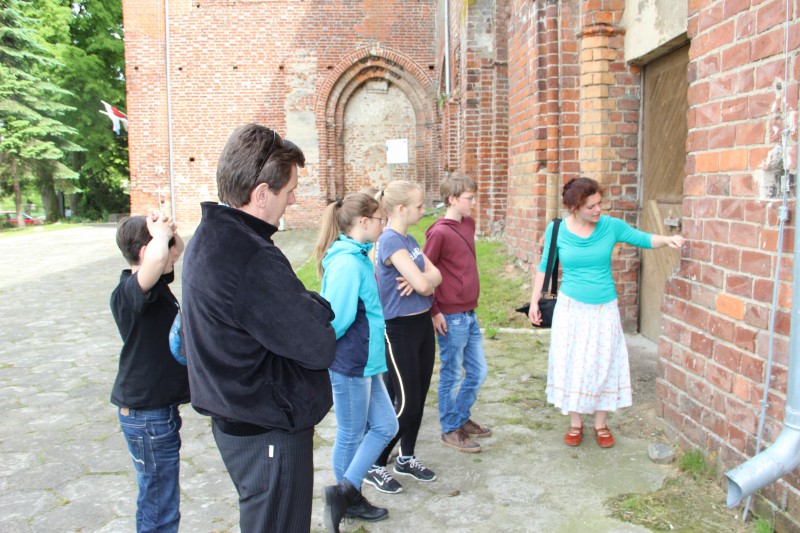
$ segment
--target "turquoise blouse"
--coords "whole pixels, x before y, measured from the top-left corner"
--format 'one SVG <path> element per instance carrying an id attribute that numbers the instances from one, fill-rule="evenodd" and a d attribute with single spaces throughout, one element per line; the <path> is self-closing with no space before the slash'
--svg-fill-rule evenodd
<path id="1" fill-rule="evenodd" d="M 591 235 L 585 239 L 570 232 L 563 221 L 560 225 L 557 240 L 558 258 L 562 268 L 562 278 L 559 291 L 571 298 L 587 304 L 603 304 L 613 301 L 617 296 L 611 269 L 613 248 L 619 241 L 642 248 L 652 248 L 652 235 L 633 228 L 621 219 L 602 215 Z M 553 225 L 552 221 L 546 229 L 544 251 L 538 268 L 538 272 L 545 272 L 549 253 Z"/>

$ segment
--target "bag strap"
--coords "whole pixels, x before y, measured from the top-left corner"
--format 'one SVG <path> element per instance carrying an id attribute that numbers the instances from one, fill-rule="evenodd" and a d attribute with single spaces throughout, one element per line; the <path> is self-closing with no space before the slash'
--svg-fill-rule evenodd
<path id="1" fill-rule="evenodd" d="M 468 241 L 452 226 L 448 225 L 447 227 L 448 227 L 452 230 L 464 241 L 468 248 L 475 258 L 476 258 L 476 253 L 472 246 L 470 248 Z"/>
<path id="2" fill-rule="evenodd" d="M 557 247 L 557 239 L 559 228 L 561 222 L 561 218 L 554 218 L 547 266 L 545 273 L 545 278 L 543 284 L 543 289 L 547 288 L 549 282 L 552 282 L 550 292 L 543 294 L 550 294 L 553 298 L 557 294 L 558 282 L 558 271 L 559 265 Z"/>

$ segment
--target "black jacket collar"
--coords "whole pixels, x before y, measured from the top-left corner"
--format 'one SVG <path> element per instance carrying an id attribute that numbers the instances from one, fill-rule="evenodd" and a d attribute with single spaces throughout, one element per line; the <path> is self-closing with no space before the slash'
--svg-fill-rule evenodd
<path id="1" fill-rule="evenodd" d="M 202 218 L 209 221 L 234 221 L 243 223 L 266 240 L 272 242 L 272 235 L 279 230 L 277 227 L 240 209 L 234 208 L 215 202 L 201 202 Z"/>

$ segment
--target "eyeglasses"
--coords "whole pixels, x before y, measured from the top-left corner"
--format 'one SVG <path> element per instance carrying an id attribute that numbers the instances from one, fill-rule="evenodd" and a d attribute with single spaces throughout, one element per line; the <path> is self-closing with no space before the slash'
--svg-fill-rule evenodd
<path id="1" fill-rule="evenodd" d="M 463 199 L 468 201 L 469 202 L 473 202 L 477 200 L 476 196 L 459 196 L 458 199 Z"/>
<path id="2" fill-rule="evenodd" d="M 377 220 L 379 220 L 381 224 L 385 226 L 387 224 L 388 220 L 387 218 L 383 218 L 377 217 L 367 216 L 366 218 Z"/>

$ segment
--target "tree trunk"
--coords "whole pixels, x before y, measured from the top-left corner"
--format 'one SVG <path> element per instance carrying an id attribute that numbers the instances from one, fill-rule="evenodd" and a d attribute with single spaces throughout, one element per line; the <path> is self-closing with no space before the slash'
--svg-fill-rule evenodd
<path id="1" fill-rule="evenodd" d="M 18 228 L 24 228 L 25 226 L 24 220 L 22 216 L 22 204 L 21 189 L 19 180 L 18 176 L 16 172 L 16 165 L 12 163 L 13 186 L 15 201 L 15 205 L 17 220 L 17 224 Z"/>
<path id="2" fill-rule="evenodd" d="M 47 223 L 54 223 L 60 220 L 60 215 L 57 195 L 55 189 L 53 179 L 44 179 L 40 181 L 40 191 L 42 199 L 42 204 L 45 210 Z"/>
<path id="3" fill-rule="evenodd" d="M 80 193 L 72 193 L 68 195 L 68 200 L 69 208 L 71 212 L 73 217 L 76 216 L 78 210 L 80 197 Z"/>

